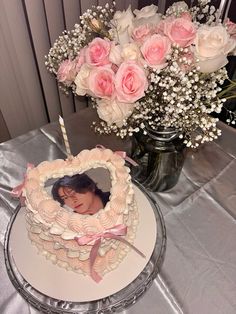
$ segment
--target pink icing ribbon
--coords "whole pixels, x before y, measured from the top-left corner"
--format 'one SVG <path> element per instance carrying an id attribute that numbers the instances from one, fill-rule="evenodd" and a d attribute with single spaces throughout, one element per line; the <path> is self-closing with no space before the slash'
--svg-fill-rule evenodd
<path id="1" fill-rule="evenodd" d="M 100 233 L 94 234 L 90 234 L 83 236 L 74 238 L 80 246 L 81 245 L 92 245 L 92 248 L 90 252 L 89 259 L 90 274 L 93 280 L 98 283 L 103 278 L 95 271 L 93 266 L 98 255 L 98 251 L 101 244 L 102 239 L 108 238 L 111 239 L 115 239 L 124 243 L 130 247 L 134 250 L 141 256 L 145 258 L 145 255 L 129 242 L 121 237 L 127 234 L 127 226 L 123 225 L 122 223 L 111 228 L 106 229 L 105 231 Z"/>
<path id="2" fill-rule="evenodd" d="M 24 188 L 27 177 L 27 176 L 25 173 L 23 181 L 19 185 L 12 189 L 11 194 L 12 196 L 20 199 L 21 206 L 22 205 L 24 205 L 24 199 L 26 198 L 22 197 L 23 188 Z M 27 166 L 26 174 L 27 172 L 27 171 L 34 168 L 34 165 L 30 163 L 28 163 Z"/>
<path id="3" fill-rule="evenodd" d="M 138 166 L 138 163 L 137 163 L 132 159 L 128 156 L 127 155 L 125 151 L 115 151 L 114 153 L 118 155 L 134 166 Z M 99 144 L 95 146 L 97 147 L 95 148 L 100 148 L 100 149 L 104 150 L 107 148 L 103 146 L 104 145 Z"/>

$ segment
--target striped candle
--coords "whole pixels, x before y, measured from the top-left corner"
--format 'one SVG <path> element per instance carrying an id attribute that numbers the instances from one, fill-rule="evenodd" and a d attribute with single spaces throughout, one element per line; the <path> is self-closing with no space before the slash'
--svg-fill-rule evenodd
<path id="1" fill-rule="evenodd" d="M 70 158 L 72 156 L 70 148 L 68 139 L 65 127 L 63 118 L 60 115 L 59 117 L 59 121 L 61 129 L 63 136 L 64 141 L 67 155 Z"/>

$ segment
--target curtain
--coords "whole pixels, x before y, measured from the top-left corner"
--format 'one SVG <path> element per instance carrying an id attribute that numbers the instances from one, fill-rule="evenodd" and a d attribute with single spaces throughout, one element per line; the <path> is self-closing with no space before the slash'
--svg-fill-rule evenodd
<path id="1" fill-rule="evenodd" d="M 75 23 L 78 23 L 79 17 L 82 13 L 93 5 L 104 5 L 113 1 L 103 0 L 97 1 L 91 0 L 0 0 L 0 40 L 1 44 L 0 59 L 1 74 L 0 79 L 0 141 L 15 137 L 28 131 L 39 127 L 52 121 L 58 120 L 58 115 L 65 117 L 87 105 L 85 100 L 79 97 L 74 97 L 71 93 L 68 97 L 59 90 L 54 76 L 47 71 L 44 64 L 45 60 L 45 56 L 54 42 L 64 29 L 72 29 Z M 126 9 L 130 3 L 133 8 L 137 8 L 138 0 L 132 0 L 128 2 L 123 0 L 117 1 L 117 9 L 121 10 Z"/>

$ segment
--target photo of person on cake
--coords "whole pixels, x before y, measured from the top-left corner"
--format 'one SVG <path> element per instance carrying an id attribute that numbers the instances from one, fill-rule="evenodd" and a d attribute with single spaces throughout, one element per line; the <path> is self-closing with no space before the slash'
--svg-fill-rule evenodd
<path id="1" fill-rule="evenodd" d="M 96 213 L 106 205 L 109 200 L 110 192 L 103 192 L 91 178 L 87 174 L 84 173 L 80 174 L 76 174 L 72 176 L 67 175 L 57 180 L 53 185 L 51 193 L 54 199 L 59 202 L 62 206 L 65 205 L 72 209 L 76 213 L 88 215 L 92 215 Z"/>

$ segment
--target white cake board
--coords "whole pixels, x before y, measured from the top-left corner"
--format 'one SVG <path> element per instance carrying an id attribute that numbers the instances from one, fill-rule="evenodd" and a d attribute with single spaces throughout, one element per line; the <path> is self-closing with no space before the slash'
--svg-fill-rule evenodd
<path id="1" fill-rule="evenodd" d="M 9 240 L 9 248 L 16 266 L 18 270 L 25 280 L 33 287 L 40 292 L 50 297 L 61 300 L 75 302 L 88 302 L 104 298 L 117 292 L 124 288 L 130 283 L 142 272 L 149 260 L 153 252 L 156 240 L 156 219 L 151 204 L 143 192 L 134 185 L 135 195 L 139 211 L 139 224 L 134 244 L 139 250 L 145 254 L 146 258 L 143 258 L 131 249 L 125 258 L 120 264 L 117 269 L 106 274 L 100 283 L 96 283 L 89 277 L 66 270 L 54 264 L 43 256 L 39 254 L 35 246 L 33 246 L 28 238 L 25 222 L 24 213 L 25 209 L 21 208 L 13 224 Z"/>

